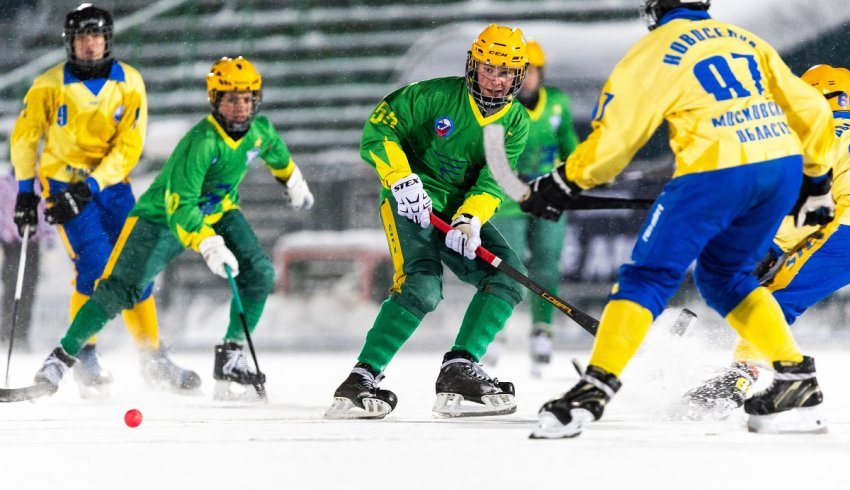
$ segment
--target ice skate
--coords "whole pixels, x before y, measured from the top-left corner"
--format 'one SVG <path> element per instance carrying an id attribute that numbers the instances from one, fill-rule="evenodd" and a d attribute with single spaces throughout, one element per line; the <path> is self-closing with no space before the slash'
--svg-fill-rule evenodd
<path id="1" fill-rule="evenodd" d="M 168 348 L 161 342 L 159 348 L 140 351 L 140 372 L 147 385 L 153 388 L 181 394 L 200 394 L 201 379 L 198 374 L 191 370 L 182 368 L 173 362 L 168 355 Z"/>
<path id="2" fill-rule="evenodd" d="M 213 399 L 219 401 L 265 401 L 265 392 L 263 386 L 265 382 L 265 375 L 248 365 L 246 358 L 243 354 L 242 345 L 232 342 L 229 342 L 215 346 L 215 360 L 213 377 L 216 381 Z"/>
<path id="3" fill-rule="evenodd" d="M 551 330 L 551 326 L 543 325 L 535 328 L 530 337 L 531 371 L 532 376 L 539 379 L 542 375 L 544 368 L 550 364 L 553 344 Z"/>
<path id="4" fill-rule="evenodd" d="M 482 416 L 511 414 L 516 411 L 515 393 L 513 384 L 508 382 L 500 382 L 495 378 L 491 378 L 474 359 L 472 355 L 465 351 L 452 351 L 445 354 L 436 383 L 437 398 L 432 409 L 434 415 L 440 417 Z"/>
<path id="5" fill-rule="evenodd" d="M 77 359 L 70 355 L 60 346 L 52 351 L 50 355 L 46 358 L 42 366 L 37 372 L 34 377 L 34 382 L 50 388 L 51 394 L 56 392 L 64 376 L 71 368 L 76 363 Z"/>
<path id="6" fill-rule="evenodd" d="M 529 437 L 535 439 L 571 438 L 580 435 L 584 426 L 595 420 L 601 418 L 607 403 L 621 387 L 621 383 L 616 376 L 596 367 L 591 365 L 587 369 L 580 381 L 569 391 L 563 395 L 553 399 L 543 405 L 538 413 L 538 425 L 532 432 Z"/>
<path id="7" fill-rule="evenodd" d="M 95 345 L 93 344 L 86 344 L 77 355 L 79 362 L 74 365 L 73 372 L 81 398 L 88 399 L 104 399 L 110 397 L 110 387 L 113 380 L 112 374 L 100 365 Z"/>
<path id="8" fill-rule="evenodd" d="M 385 377 L 381 374 L 374 372 L 369 365 L 362 363 L 357 363 L 347 378 L 336 390 L 332 404 L 324 414 L 325 419 L 382 419 L 396 407 L 397 401 L 396 395 L 391 391 L 378 388 L 379 382 Z"/>
<path id="9" fill-rule="evenodd" d="M 777 434 L 778 433 L 827 433 L 826 420 L 820 414 L 819 406 L 823 401 L 823 396 L 817 381 L 814 360 L 810 357 L 805 357 L 801 363 L 784 362 L 778 361 L 773 363 L 775 372 L 773 381 L 769 388 L 753 396 L 744 403 L 745 412 L 749 414 L 748 427 L 750 432 Z"/>
<path id="10" fill-rule="evenodd" d="M 743 406 L 752 386 L 758 378 L 758 368 L 754 365 L 740 362 L 736 362 L 723 372 L 707 381 L 702 385 L 685 393 L 682 398 L 682 418 L 690 420 L 725 420 L 736 410 Z"/>

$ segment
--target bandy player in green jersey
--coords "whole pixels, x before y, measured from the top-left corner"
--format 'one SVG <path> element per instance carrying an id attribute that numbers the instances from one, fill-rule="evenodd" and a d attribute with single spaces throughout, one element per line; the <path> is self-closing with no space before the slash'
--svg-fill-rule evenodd
<path id="1" fill-rule="evenodd" d="M 528 40 L 528 52 L 529 66 L 517 99 L 528 111 L 530 119 L 528 142 L 518 161 L 516 172 L 524 180 L 529 182 L 536 178 L 549 173 L 570 155 L 578 144 L 578 137 L 574 128 L 567 94 L 556 88 L 543 85 L 545 61 L 545 53 L 537 41 Z M 528 251 L 525 262 L 531 276 L 546 289 L 557 294 L 560 283 L 560 259 L 565 237 L 567 220 L 566 213 L 554 221 L 542 219 L 524 212 L 517 203 L 507 197 L 492 222 L 521 257 Z M 530 299 L 531 321 L 530 351 L 532 364 L 531 373 L 535 376 L 540 376 L 545 365 L 551 363 L 554 305 L 535 294 Z M 501 334 L 490 347 L 484 361 L 491 366 L 497 361 L 504 347 L 505 335 Z"/>
<path id="2" fill-rule="evenodd" d="M 524 108 L 513 100 L 521 85 L 527 64 L 526 43 L 520 30 L 493 24 L 486 28 L 473 43 L 467 59 L 466 77 L 447 77 L 418 82 L 402 88 L 384 98 L 366 122 L 361 142 L 361 157 L 376 170 L 382 186 L 380 211 L 396 274 L 389 298 L 383 303 L 351 373 L 338 388 L 325 418 L 382 418 L 396 407 L 396 395 L 378 387 L 384 369 L 427 314 L 435 309 L 442 298 L 443 265 L 477 290 L 467 309 L 453 346 L 443 359 L 436 382 L 437 399 L 433 411 L 442 416 L 509 414 L 516 410 L 513 385 L 488 376 L 477 363 L 524 295 L 520 285 L 475 256 L 474 250 L 482 244 L 517 269 L 525 271 L 519 258 L 489 221 L 504 197 L 485 164 L 482 127 L 491 123 L 505 126 L 507 155 L 513 167 L 525 146 L 528 135 L 528 117 Z M 431 211 L 452 224 L 452 230 L 444 236 L 430 225 Z"/>
<path id="3" fill-rule="evenodd" d="M 47 358 L 35 377 L 36 383 L 47 383 L 55 390 L 89 337 L 100 331 L 107 322 L 123 310 L 132 307 L 159 272 L 187 248 L 200 253 L 213 273 L 226 278 L 226 265 L 235 277 L 249 329 L 253 331 L 262 313 L 266 299 L 273 287 L 274 273 L 272 264 L 240 210 L 238 188 L 250 166 L 262 160 L 275 178 L 285 186 L 285 195 L 293 208 L 311 208 L 314 199 L 300 171 L 291 158 L 289 150 L 267 117 L 257 115 L 262 97 L 262 76 L 247 58 L 221 58 L 213 65 L 205 80 L 212 112 L 192 128 L 178 144 L 154 182 L 133 208 L 93 294 L 81 308 L 61 342 Z M 235 302 L 231 303 L 230 320 L 223 343 L 215 347 L 214 378 L 217 382 L 214 399 L 257 398 L 252 386 L 264 383 L 264 375 L 248 365 L 241 350 L 245 337 Z M 231 390 L 234 383 L 244 389 Z"/>

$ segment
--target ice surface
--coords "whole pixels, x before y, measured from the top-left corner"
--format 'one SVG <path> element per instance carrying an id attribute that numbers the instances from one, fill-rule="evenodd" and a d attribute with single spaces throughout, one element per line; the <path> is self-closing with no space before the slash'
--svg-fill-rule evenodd
<path id="1" fill-rule="evenodd" d="M 591 425 L 578 439 L 535 442 L 527 438 L 540 404 L 571 387 L 577 377 L 568 360 L 574 356 L 586 363 L 587 351 L 556 351 L 552 365 L 542 380 L 531 379 L 524 346 L 517 346 L 495 367 L 484 366 L 492 374 L 516 384 L 519 410 L 511 416 L 443 421 L 430 416 L 441 352 L 403 349 L 390 365 L 383 386 L 398 393 L 398 409 L 382 421 L 326 421 L 321 418 L 334 390 L 355 361 L 356 352 L 316 353 L 258 352 L 260 365 L 268 375 L 268 406 L 212 402 L 212 352 L 174 352 L 174 360 L 203 374 L 203 396 L 187 397 L 147 391 L 138 374 L 135 354 L 129 349 L 104 350 L 102 361 L 116 376 L 111 399 L 99 402 L 80 400 L 74 382 L 67 379 L 56 396 L 38 401 L 0 405 L 0 457 L 4 488 L 85 488 L 89 489 L 218 488 L 388 488 L 409 489 L 449 487 L 516 488 L 747 488 L 845 488 L 850 447 L 850 396 L 847 391 L 845 351 L 825 349 L 815 350 L 830 428 L 828 435 L 765 436 L 746 433 L 742 412 L 723 422 L 666 422 L 666 408 L 686 389 L 728 362 L 728 347 L 707 347 L 705 339 L 693 333 L 677 340 L 668 336 L 665 328 L 655 328 L 623 377 L 624 386 L 600 422 Z M 12 385 L 25 385 L 46 353 L 15 355 L 12 366 Z M 142 426 L 132 430 L 123 424 L 123 414 L 132 407 L 144 413 Z"/>

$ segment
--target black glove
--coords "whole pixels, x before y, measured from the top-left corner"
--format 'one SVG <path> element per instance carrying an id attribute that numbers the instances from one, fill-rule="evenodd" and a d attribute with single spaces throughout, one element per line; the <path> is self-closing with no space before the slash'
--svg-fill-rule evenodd
<path id="1" fill-rule="evenodd" d="M 762 285 L 769 281 L 772 281 L 773 277 L 784 260 L 786 254 L 779 247 L 773 244 L 766 255 L 756 266 L 753 273 Z"/>
<path id="2" fill-rule="evenodd" d="M 829 223 L 834 217 L 834 202 L 831 194 L 832 178 L 832 170 L 826 176 L 818 181 L 814 178 L 804 175 L 800 193 L 797 201 L 789 214 L 795 219 L 795 226 L 822 225 Z"/>
<path id="3" fill-rule="evenodd" d="M 14 214 L 14 222 L 17 226 L 19 236 L 24 237 L 24 226 L 30 226 L 32 236 L 38 224 L 38 206 L 41 198 L 33 192 L 19 192 L 17 195 Z"/>
<path id="4" fill-rule="evenodd" d="M 522 210 L 536 217 L 557 221 L 564 210 L 569 206 L 570 202 L 578 196 L 582 189 L 572 182 L 563 178 L 564 166 L 556 168 L 550 173 L 537 178 L 529 183 L 531 194 L 519 204 Z"/>
<path id="5" fill-rule="evenodd" d="M 90 187 L 84 182 L 77 182 L 69 186 L 64 190 L 47 198 L 48 207 L 45 212 L 45 218 L 48 223 L 63 225 L 83 212 L 85 208 L 92 199 L 92 193 Z"/>

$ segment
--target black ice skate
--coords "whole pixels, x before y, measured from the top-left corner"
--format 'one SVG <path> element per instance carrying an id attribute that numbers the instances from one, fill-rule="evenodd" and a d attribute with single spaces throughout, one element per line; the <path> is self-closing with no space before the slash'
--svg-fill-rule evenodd
<path id="1" fill-rule="evenodd" d="M 723 372 L 707 381 L 702 385 L 687 392 L 683 395 L 684 417 L 690 420 L 701 420 L 705 419 L 722 420 L 726 419 L 736 410 L 743 406 L 752 386 L 758 378 L 758 370 L 756 366 L 741 362 L 736 362 Z"/>
<path id="2" fill-rule="evenodd" d="M 563 395 L 553 399 L 543 405 L 538 413 L 538 426 L 530 433 L 530 438 L 537 439 L 570 438 L 580 435 L 584 426 L 602 416 L 605 406 L 620 388 L 621 384 L 617 377 L 597 367 L 590 365 L 580 381 L 569 391 Z"/>
<path id="3" fill-rule="evenodd" d="M 744 403 L 745 412 L 749 415 L 748 426 L 749 432 L 768 433 L 827 433 L 826 422 L 820 414 L 819 406 L 823 401 L 823 396 L 817 382 L 814 361 L 812 357 L 805 357 L 801 363 L 783 362 L 778 361 L 773 364 L 775 371 L 773 382 L 768 389 L 753 396 Z"/>
<path id="4" fill-rule="evenodd" d="M 516 411 L 515 393 L 513 384 L 508 382 L 499 382 L 498 379 L 489 377 L 471 354 L 465 351 L 452 351 L 445 354 L 436 383 L 437 399 L 432 409 L 435 416 L 443 417 L 479 416 L 511 414 Z M 463 404 L 464 400 L 473 404 Z"/>
<path id="5" fill-rule="evenodd" d="M 162 342 L 158 348 L 140 351 L 140 371 L 143 378 L 150 387 L 180 394 L 198 394 L 201 383 L 199 375 L 191 370 L 182 368 L 173 362 L 168 355 L 168 348 Z"/>
<path id="6" fill-rule="evenodd" d="M 537 378 L 541 377 L 544 368 L 550 364 L 553 345 L 551 326 L 541 326 L 535 328 L 530 337 L 531 371 L 532 376 Z"/>
<path id="7" fill-rule="evenodd" d="M 110 386 L 113 380 L 112 374 L 100 365 L 95 345 L 93 344 L 86 344 L 77 355 L 78 362 L 74 367 L 73 371 L 80 395 L 83 399 L 103 399 L 109 397 L 110 393 Z"/>
<path id="8" fill-rule="evenodd" d="M 34 377 L 34 382 L 39 385 L 46 386 L 50 388 L 51 393 L 55 393 L 58 389 L 60 383 L 67 372 L 75 363 L 77 359 L 69 355 L 61 346 L 54 349 L 51 353 L 45 360 L 42 366 L 37 372 Z"/>
<path id="9" fill-rule="evenodd" d="M 332 404 L 323 416 L 327 419 L 378 419 L 383 418 L 396 408 L 397 396 L 391 391 L 378 388 L 379 382 L 385 377 L 381 374 L 375 372 L 369 365 L 357 362 L 349 375 L 336 390 Z"/>
<path id="10" fill-rule="evenodd" d="M 266 401 L 264 386 L 265 380 L 264 374 L 249 366 L 242 350 L 242 345 L 232 342 L 228 342 L 215 346 L 215 360 L 213 377 L 216 381 L 216 385 L 213 398 L 220 401 Z"/>

